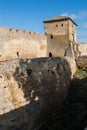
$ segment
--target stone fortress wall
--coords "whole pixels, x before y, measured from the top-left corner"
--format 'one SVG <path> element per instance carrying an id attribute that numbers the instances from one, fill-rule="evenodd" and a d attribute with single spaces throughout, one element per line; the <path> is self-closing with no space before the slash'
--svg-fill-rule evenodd
<path id="1" fill-rule="evenodd" d="M 69 45 L 68 42 L 67 37 L 68 34 L 65 35 L 53 36 L 53 39 L 50 39 L 51 35 L 42 35 L 38 33 L 25 30 L 17 29 L 13 29 L 5 27 L 0 27 L 0 61 L 8 60 L 13 59 L 20 59 L 31 58 L 48 57 L 50 52 L 51 52 L 56 55 L 53 56 L 64 56 L 65 52 L 67 49 Z M 79 43 L 78 48 L 81 53 L 81 55 L 87 55 L 87 44 L 85 43 Z M 58 48 L 58 54 L 56 50 L 56 49 Z M 59 44 L 60 42 L 61 40 L 61 44 Z M 68 52 L 71 53 L 71 52 L 72 51 Z"/>
<path id="2" fill-rule="evenodd" d="M 72 36 L 72 32 L 75 27 L 72 29 L 71 25 L 69 29 L 71 32 L 67 33 L 66 29 L 67 27 L 67 23 L 57 24 L 56 22 L 55 27 L 56 28 L 61 24 L 65 28 L 61 30 L 61 36 L 59 31 L 59 36 L 55 34 L 55 35 L 50 34 L 46 35 L 42 35 L 35 32 L 31 32 L 23 30 L 17 29 L 12 29 L 4 27 L 0 27 L 0 69 L 0 123 L 0 129 L 3 130 L 10 130 L 19 129 L 24 125 L 28 127 L 27 129 L 31 130 L 33 126 L 40 124 L 41 118 L 39 117 L 44 117 L 42 114 L 46 112 L 49 114 L 49 109 L 53 114 L 52 110 L 54 110 L 52 106 L 54 106 L 55 109 L 58 104 L 61 104 L 57 107 L 59 107 L 64 100 L 67 95 L 69 87 L 69 85 L 71 77 L 71 70 L 75 70 L 75 65 L 76 65 L 75 61 L 70 55 L 67 59 L 67 55 L 65 55 L 66 61 L 63 57 L 66 50 L 69 54 L 72 52 L 69 52 L 72 46 L 68 47 L 69 40 L 73 41 L 74 37 Z M 79 43 L 78 48 L 81 53 L 81 55 L 87 55 L 87 44 L 83 44 Z M 58 57 L 57 58 L 51 57 L 53 58 L 43 58 L 39 59 L 39 57 L 47 57 L 50 51 L 53 55 Z M 60 58 L 57 56 L 61 56 L 61 58 Z M 75 37 L 76 39 L 76 35 L 74 35 Z M 70 39 L 66 38 L 69 37 Z M 75 31 L 74 34 L 76 34 Z M 52 31 L 53 33 L 53 28 Z M 36 59 L 31 59 L 34 58 Z M 7 60 L 9 61 L 4 61 Z"/>
<path id="3" fill-rule="evenodd" d="M 57 56 L 64 56 L 65 52 L 65 51 L 69 46 L 69 38 L 68 25 L 68 21 L 64 20 L 62 21 L 58 21 L 48 22 L 50 21 L 44 22 L 44 27 L 45 33 L 47 37 L 47 54 L 49 57 L 49 53 L 52 53 L 52 56 L 56 57 Z"/>
<path id="4" fill-rule="evenodd" d="M 86 55 L 87 53 L 85 48 L 87 47 L 82 47 L 84 48 L 82 51 L 80 44 L 77 43 L 77 38 L 76 31 L 77 25 L 71 18 L 64 16 L 58 16 L 53 18 L 52 18 L 44 21 L 44 26 L 45 34 L 47 37 L 47 54 L 48 56 L 50 52 L 51 53 L 53 57 L 62 56 L 62 57 L 66 56 L 73 57 L 74 59 L 79 56 L 84 55 Z M 84 45 L 87 46 L 87 44 Z"/>
<path id="5" fill-rule="evenodd" d="M 4 27 L 0 27 L 0 61 L 12 59 L 16 59 L 21 58 L 19 59 L 29 58 L 46 57 L 46 48 L 47 44 L 46 40 L 46 36 L 35 32 L 31 32 L 23 30 L 17 29 L 12 29 Z"/>
<path id="6" fill-rule="evenodd" d="M 57 35 L 61 36 L 59 35 L 66 35 L 68 31 L 67 25 L 68 27 L 68 21 L 64 20 L 62 21 L 49 22 L 45 22 L 44 26 L 45 34 L 50 34 Z"/>
<path id="7" fill-rule="evenodd" d="M 80 52 L 81 52 L 82 57 L 83 55 L 87 55 L 87 43 L 86 42 L 84 43 L 79 43 L 79 47 L 78 47 Z"/>
<path id="8" fill-rule="evenodd" d="M 12 60 L 0 62 L 0 130 L 26 130 L 35 130 L 31 128 L 37 126 L 42 123 L 44 118 L 52 113 L 61 106 L 62 103 L 65 99 L 67 95 L 69 87 L 70 81 L 71 72 L 69 64 L 65 59 L 61 58 L 52 58 L 52 60 L 49 58 L 34 58 L 36 59 Z M 29 127 L 25 129 L 24 128 L 24 126 Z"/>

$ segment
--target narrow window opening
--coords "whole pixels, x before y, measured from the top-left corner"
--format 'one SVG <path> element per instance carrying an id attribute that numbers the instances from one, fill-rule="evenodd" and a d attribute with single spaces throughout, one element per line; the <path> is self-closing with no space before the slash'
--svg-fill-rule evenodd
<path id="1" fill-rule="evenodd" d="M 58 25 L 55 26 L 58 27 Z"/>
<path id="2" fill-rule="evenodd" d="M 73 33 L 72 32 L 72 37 L 73 43 L 75 41 L 75 37 Z"/>
<path id="3" fill-rule="evenodd" d="M 66 57 L 66 53 L 67 53 L 65 49 L 64 57 L 65 55 Z"/>
<path id="4" fill-rule="evenodd" d="M 52 57 L 52 54 L 53 53 L 49 52 L 49 57 Z"/>
<path id="5" fill-rule="evenodd" d="M 63 24 L 60 25 L 63 27 Z"/>
<path id="6" fill-rule="evenodd" d="M 17 52 L 17 56 L 19 57 L 19 52 Z"/>
<path id="7" fill-rule="evenodd" d="M 51 35 L 51 39 L 53 39 L 53 35 Z"/>

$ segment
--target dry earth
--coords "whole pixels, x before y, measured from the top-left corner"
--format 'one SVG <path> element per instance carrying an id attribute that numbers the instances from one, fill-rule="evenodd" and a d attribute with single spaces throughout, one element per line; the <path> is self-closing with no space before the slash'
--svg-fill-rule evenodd
<path id="1" fill-rule="evenodd" d="M 54 114 L 51 118 L 46 120 L 38 130 L 85 130 L 87 126 L 87 77 L 85 78 L 81 78 L 79 77 L 78 79 L 76 78 L 73 79 L 71 83 L 71 87 L 67 98 L 63 105 L 62 109 L 56 114 L 54 112 Z"/>

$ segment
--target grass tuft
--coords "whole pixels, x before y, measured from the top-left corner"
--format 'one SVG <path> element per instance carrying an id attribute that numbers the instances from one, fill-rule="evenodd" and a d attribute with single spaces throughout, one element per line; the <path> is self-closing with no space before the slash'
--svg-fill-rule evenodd
<path id="1" fill-rule="evenodd" d="M 75 78 L 81 78 L 79 79 L 86 78 L 87 76 L 87 72 L 85 71 L 83 71 L 79 70 L 75 72 L 73 76 Z"/>

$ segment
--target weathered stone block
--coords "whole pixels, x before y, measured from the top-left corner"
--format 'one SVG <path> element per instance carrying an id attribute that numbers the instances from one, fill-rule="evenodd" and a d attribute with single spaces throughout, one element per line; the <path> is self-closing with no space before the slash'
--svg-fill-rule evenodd
<path id="1" fill-rule="evenodd" d="M 41 59 L 37 59 L 27 60 L 29 59 L 23 60 L 13 60 L 4 62 L 0 62 L 0 73 L 2 76 L 2 78 L 0 78 L 0 85 L 3 86 L 2 90 L 0 91 L 0 95 L 2 95 L 0 101 L 1 102 L 3 97 L 2 107 L 1 105 L 0 109 L 0 114 L 1 112 L 0 119 L 0 128 L 7 130 L 14 130 L 18 129 L 25 130 L 31 130 L 39 125 L 47 118 L 60 109 L 62 104 L 66 97 L 68 92 L 70 82 L 71 72 L 69 64 L 66 59 L 60 58 L 39 58 Z"/>
<path id="2" fill-rule="evenodd" d="M 76 63 L 79 69 L 87 71 L 87 54 L 86 56 L 82 56 L 77 58 L 76 61 Z"/>

